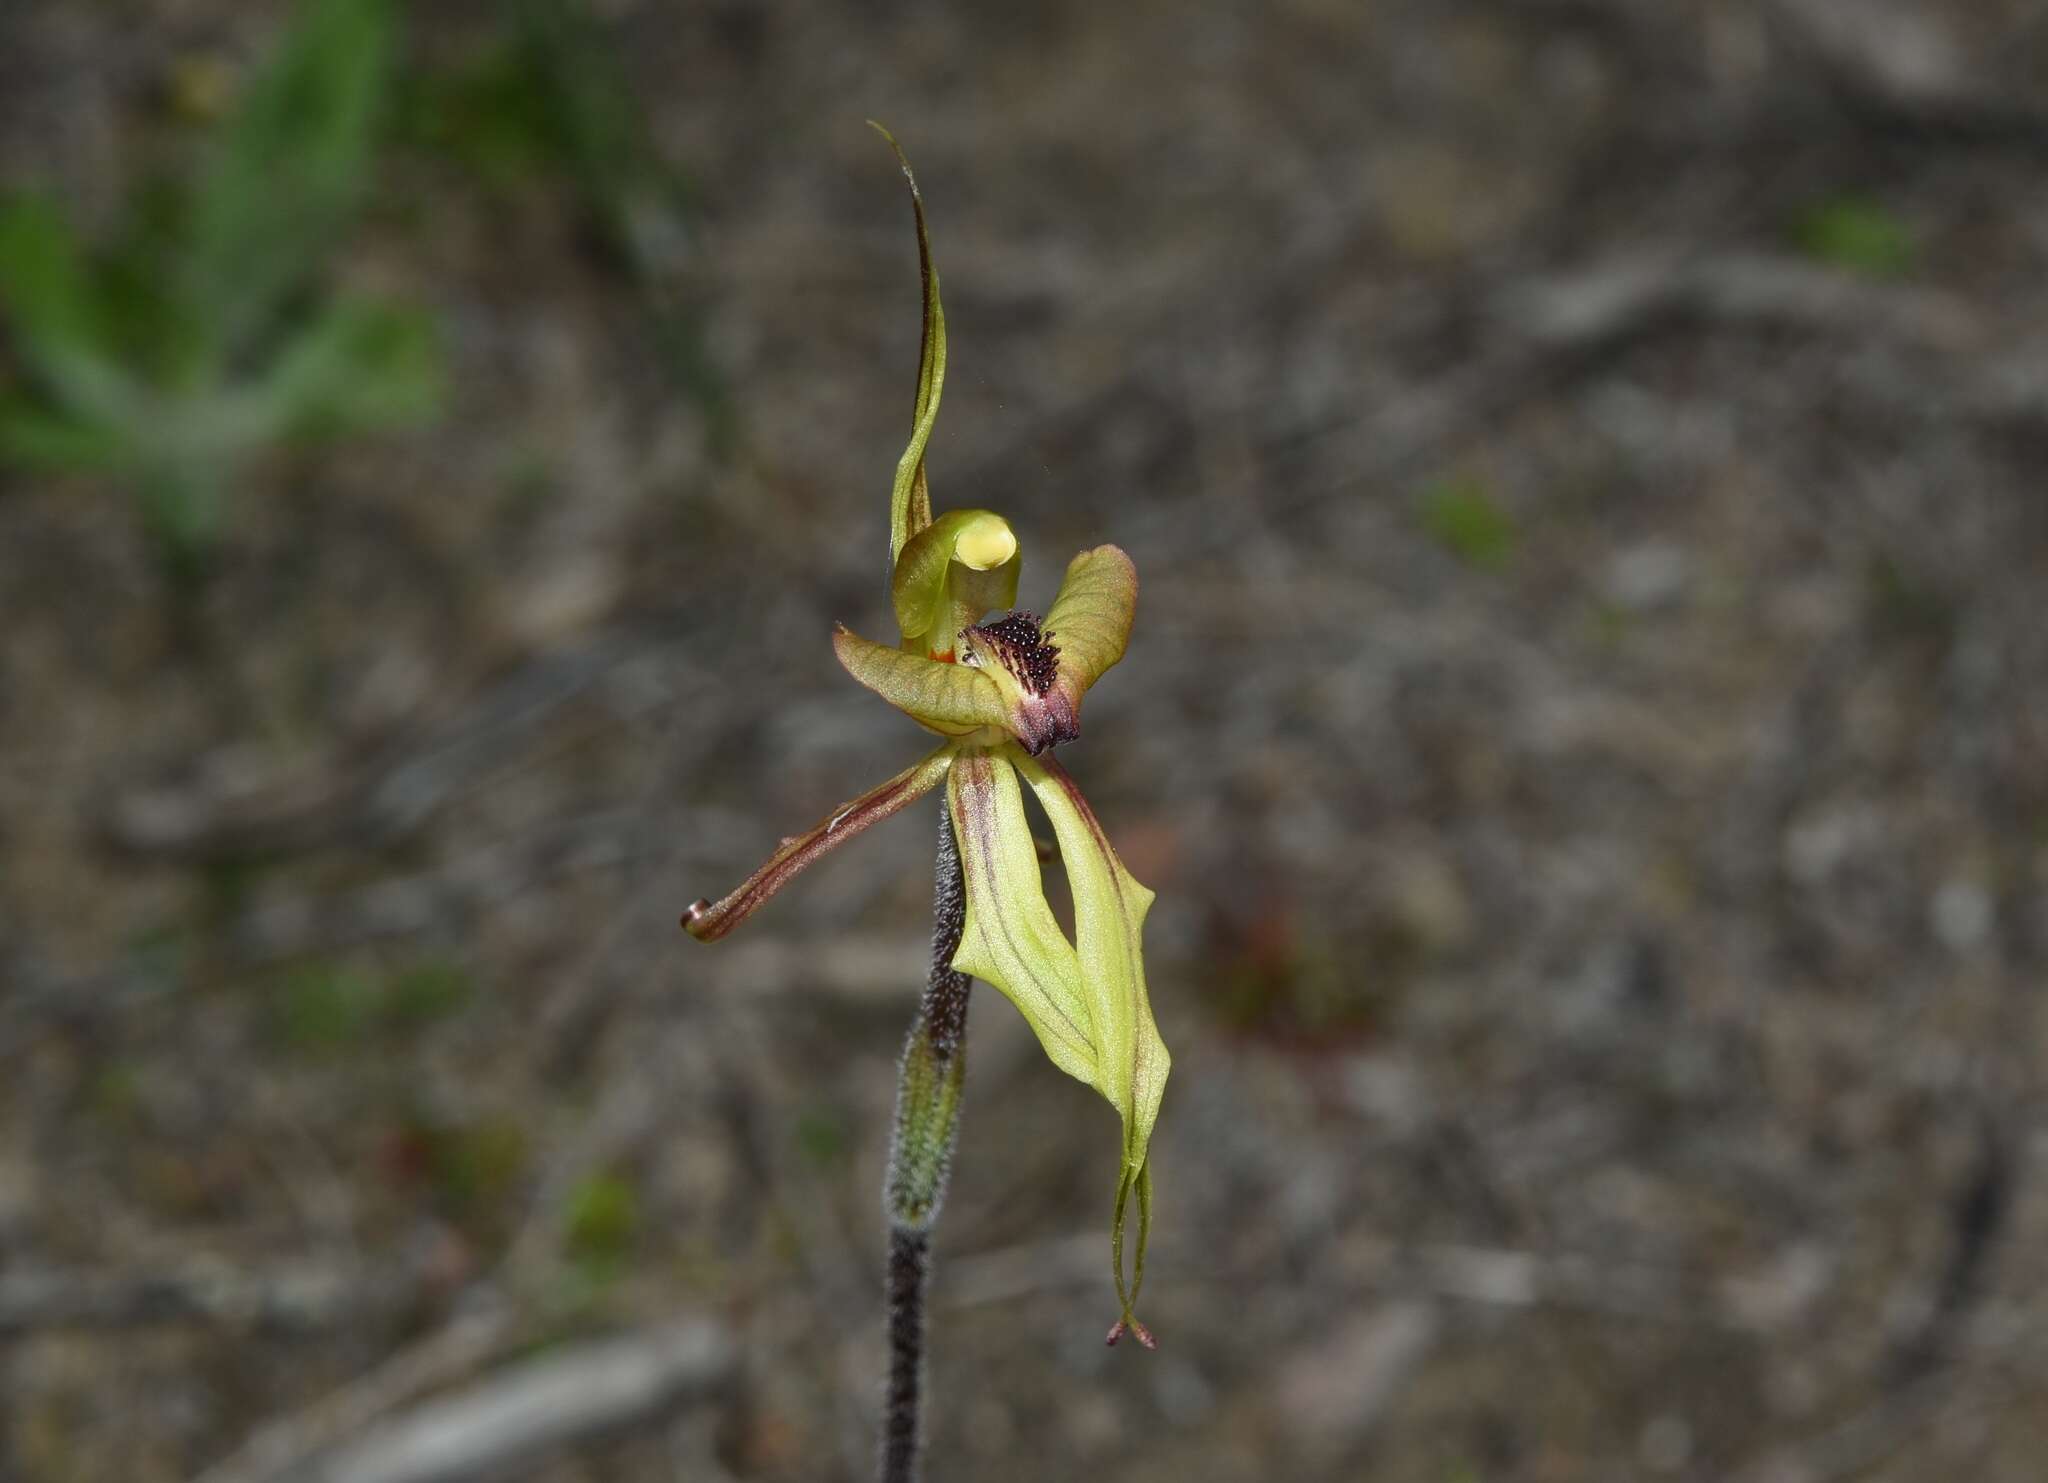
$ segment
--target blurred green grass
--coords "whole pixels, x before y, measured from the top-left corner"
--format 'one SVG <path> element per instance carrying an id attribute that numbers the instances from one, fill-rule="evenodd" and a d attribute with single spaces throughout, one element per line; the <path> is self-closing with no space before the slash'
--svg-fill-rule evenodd
<path id="1" fill-rule="evenodd" d="M 1506 566 L 1514 551 L 1517 536 L 1513 522 L 1483 485 L 1471 479 L 1441 481 L 1425 490 L 1418 501 L 1418 516 L 1424 530 L 1448 551 L 1472 567 L 1492 571 Z"/>
<path id="2" fill-rule="evenodd" d="M 399 1034 L 419 1029 L 459 1011 L 472 997 L 469 976 L 456 964 L 430 958 L 383 975 L 345 964 L 313 961 L 291 974 L 278 989 L 275 1015 L 278 1037 L 286 1044 L 302 1052 L 319 1053 L 357 1048 L 386 1033 Z"/>
<path id="3" fill-rule="evenodd" d="M 0 203 L 0 304 L 14 344 L 14 376 L 0 385 L 0 459 L 34 471 L 97 470 L 127 485 L 165 572 L 180 586 L 202 577 L 228 517 L 228 492 L 249 457 L 280 443 L 331 438 L 426 421 L 440 408 L 443 376 L 432 321 L 420 310 L 329 288 L 321 272 L 359 214 L 373 179 L 392 61 L 393 19 L 389 0 L 307 0 L 274 55 L 250 76 L 231 111 L 204 145 L 205 164 L 189 179 L 146 181 L 132 189 L 107 240 L 91 242 L 47 194 L 21 190 Z"/>
<path id="4" fill-rule="evenodd" d="M 1917 263 L 1917 245 L 1908 224 L 1881 202 L 1860 196 L 1846 195 L 1819 201 L 1798 214 L 1790 227 L 1792 245 L 1816 261 L 1870 277 L 1895 278 L 1910 273 Z"/>
<path id="5" fill-rule="evenodd" d="M 234 492 L 252 460 L 267 451 L 425 425 L 442 413 L 450 376 L 431 311 L 335 287 L 331 269 L 376 189 L 381 214 L 404 214 L 404 196 L 382 192 L 394 151 L 445 163 L 468 188 L 504 195 L 531 188 L 563 190 L 605 264 L 629 281 L 660 369 L 701 414 L 712 454 L 725 457 L 739 441 L 734 403 L 703 348 L 702 307 L 675 269 L 690 260 L 691 185 L 656 149 L 608 37 L 578 0 L 504 0 L 486 46 L 455 61 L 399 67 L 400 14 L 388 0 L 305 0 L 271 57 L 248 75 L 197 149 L 201 164 L 189 174 L 131 182 L 106 231 L 89 234 L 61 205 L 55 185 L 0 194 L 0 464 L 37 475 L 90 472 L 124 486 L 170 586 L 188 591 L 202 582 L 235 518 Z M 203 101 L 185 114 L 213 114 L 216 88 L 185 86 Z"/>

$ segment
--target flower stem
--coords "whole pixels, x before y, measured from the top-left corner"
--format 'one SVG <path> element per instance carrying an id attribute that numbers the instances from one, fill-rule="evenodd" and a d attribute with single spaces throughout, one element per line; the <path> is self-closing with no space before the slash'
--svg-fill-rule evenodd
<path id="1" fill-rule="evenodd" d="M 921 1423 L 925 1330 L 924 1298 L 929 1274 L 929 1232 L 895 1227 L 890 1230 L 886 1272 L 887 1331 L 890 1369 L 885 1396 L 880 1468 L 881 1483 L 914 1483 L 920 1475 L 922 1436 Z"/>
<path id="2" fill-rule="evenodd" d="M 965 925 L 965 888 L 949 811 L 943 803 L 939 811 L 931 969 L 902 1057 L 892 1145 L 884 1189 L 884 1211 L 890 1228 L 885 1280 L 889 1369 L 883 1419 L 880 1470 L 881 1483 L 913 1483 L 919 1477 L 925 1368 L 925 1307 L 931 1230 L 943 1203 L 957 1131 L 965 1067 L 965 1040 L 970 978 L 950 967 Z"/>

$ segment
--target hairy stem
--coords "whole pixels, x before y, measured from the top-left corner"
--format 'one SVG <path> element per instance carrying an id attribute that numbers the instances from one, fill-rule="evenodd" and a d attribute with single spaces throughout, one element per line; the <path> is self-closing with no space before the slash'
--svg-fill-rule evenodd
<path id="1" fill-rule="evenodd" d="M 881 1483 L 913 1483 L 920 1475 L 922 1439 L 921 1422 L 925 1329 L 924 1299 L 929 1270 L 929 1232 L 893 1227 L 890 1232 L 886 1271 L 887 1332 L 890 1368 L 885 1395 L 880 1468 Z"/>
<path id="2" fill-rule="evenodd" d="M 925 1296 L 929 1273 L 930 1232 L 943 1202 L 956 1137 L 965 1066 L 965 1038 L 970 979 L 950 967 L 965 925 L 965 890 L 950 815 L 943 803 L 939 812 L 931 969 L 902 1057 L 892 1146 L 883 1195 L 890 1236 L 885 1281 L 889 1367 L 883 1422 L 880 1470 L 881 1483 L 915 1483 L 920 1471 L 925 1339 Z"/>

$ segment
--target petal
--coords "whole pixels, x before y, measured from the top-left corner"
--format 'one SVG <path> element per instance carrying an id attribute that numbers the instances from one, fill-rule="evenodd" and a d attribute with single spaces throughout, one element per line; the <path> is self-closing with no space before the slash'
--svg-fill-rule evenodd
<path id="1" fill-rule="evenodd" d="M 1116 1206 L 1115 1239 L 1120 1294 L 1123 1290 L 1120 1254 L 1125 1197 L 1135 1188 L 1140 1202 L 1140 1228 L 1131 1287 L 1125 1298 L 1124 1320 L 1129 1321 L 1142 1275 L 1150 1212 L 1148 1149 L 1170 1067 L 1170 1056 L 1159 1035 L 1150 1009 L 1142 959 L 1142 927 L 1155 895 L 1128 873 L 1071 776 L 1054 760 L 1013 754 L 1012 760 L 1052 822 L 1074 903 L 1079 967 L 1090 1010 L 1099 1058 L 1098 1088 L 1124 1120 L 1123 1155 Z"/>
<path id="2" fill-rule="evenodd" d="M 922 725 L 942 735 L 963 737 L 991 727 L 1005 731 L 1009 720 L 999 691 L 986 674 L 974 668 L 947 663 L 868 640 L 840 626 L 832 638 L 836 655 L 849 674 Z"/>
<path id="3" fill-rule="evenodd" d="M 909 540 L 931 522 L 930 502 L 924 469 L 924 455 L 936 418 L 944 380 L 947 355 L 945 327 L 938 276 L 932 260 L 922 197 L 909 163 L 893 135 L 879 123 L 868 120 L 893 150 L 909 185 L 919 249 L 922 287 L 923 325 L 912 438 L 897 467 L 891 501 L 891 560 L 892 566 Z"/>
<path id="4" fill-rule="evenodd" d="M 1139 1329 L 1132 1314 L 1149 1230 L 1150 1196 L 1148 1149 L 1171 1061 L 1150 1012 L 1142 964 L 1141 927 L 1154 895 L 1126 871 L 1070 777 L 1051 759 L 1035 760 L 1015 746 L 994 752 L 961 752 L 949 780 L 949 796 L 967 890 L 967 920 L 954 967 L 992 984 L 1019 1006 L 1055 1065 L 1094 1086 L 1117 1110 L 1124 1126 L 1112 1242 L 1124 1323 Z M 1021 772 L 1053 823 L 1075 905 L 1076 941 L 1068 942 L 1046 904 L 1035 851 L 1015 775 Z M 1122 1270 L 1124 1209 L 1133 1190 L 1139 1197 L 1140 1226 L 1132 1281 L 1127 1287 Z"/>
<path id="5" fill-rule="evenodd" d="M 1088 1001 L 1080 986 L 1079 962 L 1045 900 L 1039 864 L 1015 771 L 1003 755 L 974 749 L 958 755 L 948 781 L 948 803 L 958 842 L 967 901 L 965 928 L 952 967 L 991 984 L 1017 1005 L 1055 1066 L 1089 1085 L 1098 1085 L 1098 1058 Z"/>
<path id="6" fill-rule="evenodd" d="M 1117 545 L 1104 545 L 1079 553 L 1070 563 L 1044 624 L 1048 640 L 1059 649 L 1058 678 L 1054 688 L 1063 693 L 1071 710 L 1077 715 L 1082 695 L 1104 673 L 1122 658 L 1133 625 L 1138 583 L 1133 562 Z"/>
<path id="7" fill-rule="evenodd" d="M 1020 563 L 1015 536 L 1004 517 L 987 510 L 967 509 L 942 514 L 906 543 L 895 565 L 890 589 L 898 624 L 907 641 L 916 641 L 921 649 L 951 650 L 955 645 L 953 632 L 934 633 L 951 617 L 955 601 L 975 610 L 964 620 L 970 624 L 990 609 L 1014 604 Z"/>
<path id="8" fill-rule="evenodd" d="M 941 748 L 880 786 L 843 805 L 806 834 L 789 839 L 739 887 L 715 905 L 700 899 L 683 913 L 682 925 L 695 938 L 709 943 L 723 937 L 816 859 L 930 791 L 943 777 L 954 756 L 950 747 Z"/>

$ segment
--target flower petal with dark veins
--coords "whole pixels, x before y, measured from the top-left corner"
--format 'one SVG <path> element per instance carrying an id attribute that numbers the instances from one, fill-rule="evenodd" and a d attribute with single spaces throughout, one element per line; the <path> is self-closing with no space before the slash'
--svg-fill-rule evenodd
<path id="1" fill-rule="evenodd" d="M 993 985 L 1018 1007 L 1056 1067 L 1091 1085 L 1098 1085 L 1098 1059 L 1087 1000 L 1080 987 L 1078 959 L 1046 902 L 1036 849 L 1024 812 L 1018 778 L 1006 755 L 977 749 L 960 752 L 948 781 L 948 802 L 955 829 L 967 898 L 966 924 L 952 967 Z"/>
<path id="2" fill-rule="evenodd" d="M 966 925 L 952 966 L 991 984 L 1017 1004 L 1056 1066 L 1092 1086 L 1116 1109 L 1123 1125 L 1112 1231 L 1112 1252 L 1124 1324 L 1142 1334 L 1133 1312 L 1141 1282 L 1151 1211 L 1149 1144 L 1171 1062 L 1150 1011 L 1142 960 L 1142 928 L 1154 894 L 1127 872 L 1070 776 L 1050 758 L 1037 760 L 1008 745 L 993 752 L 964 748 L 955 762 L 947 785 L 967 893 Z M 1042 878 L 1018 783 L 1020 773 L 1053 823 L 1075 908 L 1075 939 L 1069 942 L 1044 899 Z M 1130 1281 L 1123 1272 L 1124 1216 L 1131 1195 L 1138 1198 L 1139 1231 Z"/>
<path id="3" fill-rule="evenodd" d="M 1014 764 L 1053 825 L 1074 904 L 1077 963 L 1098 1050 L 1098 1089 L 1123 1119 L 1123 1153 L 1114 1210 L 1112 1250 L 1123 1317 L 1146 1343 L 1149 1336 L 1132 1314 L 1141 1288 L 1151 1209 L 1149 1145 L 1172 1061 L 1150 1010 L 1142 957 L 1142 929 L 1155 894 L 1136 880 L 1124 866 L 1072 777 L 1052 758 L 1013 757 Z M 1125 1208 L 1131 1193 L 1138 1195 L 1139 1228 L 1129 1287 L 1125 1285 L 1122 1258 Z"/>

